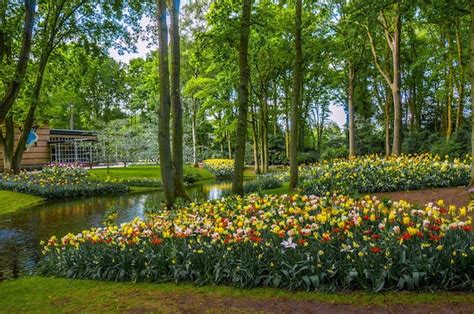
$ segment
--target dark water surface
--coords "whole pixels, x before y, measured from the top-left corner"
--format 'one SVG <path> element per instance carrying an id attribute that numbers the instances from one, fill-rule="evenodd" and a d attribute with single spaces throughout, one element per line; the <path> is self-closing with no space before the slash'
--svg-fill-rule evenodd
<path id="1" fill-rule="evenodd" d="M 40 241 L 49 239 L 53 235 L 60 237 L 70 232 L 77 233 L 85 229 L 101 226 L 108 208 L 118 208 L 118 223 L 129 221 L 136 217 L 143 217 L 147 208 L 157 208 L 163 199 L 161 191 L 142 194 L 132 194 L 71 200 L 52 201 L 36 207 L 22 210 L 0 216 L 0 281 L 5 278 L 18 277 L 19 275 L 32 272 L 40 256 L 41 248 Z M 228 182 L 207 182 L 195 185 L 188 189 L 188 195 L 213 199 L 220 198 L 224 190 L 229 190 L 232 185 Z"/>

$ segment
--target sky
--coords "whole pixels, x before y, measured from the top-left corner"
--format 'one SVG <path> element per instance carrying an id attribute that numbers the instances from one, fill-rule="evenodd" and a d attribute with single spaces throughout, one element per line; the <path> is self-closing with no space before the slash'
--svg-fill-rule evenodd
<path id="1" fill-rule="evenodd" d="M 131 59 L 141 57 L 145 57 L 147 53 L 154 49 L 153 47 L 149 47 L 149 42 L 141 38 L 137 43 L 137 53 L 125 53 L 120 55 L 116 49 L 110 49 L 109 52 L 111 56 L 116 60 L 121 62 L 128 63 Z M 330 113 L 329 120 L 336 122 L 340 127 L 344 126 L 346 122 L 346 115 L 342 107 L 334 105 L 330 105 L 331 115 Z M 141 23 L 142 27 L 145 27 L 150 24 L 150 20 L 148 18 L 144 18 Z"/>

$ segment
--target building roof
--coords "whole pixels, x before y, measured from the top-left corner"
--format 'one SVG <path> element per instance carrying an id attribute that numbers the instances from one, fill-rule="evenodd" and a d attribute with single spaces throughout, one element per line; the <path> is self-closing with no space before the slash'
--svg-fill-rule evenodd
<path id="1" fill-rule="evenodd" d="M 96 136 L 98 132 L 94 131 L 77 130 L 57 129 L 51 129 L 50 131 L 50 135 L 54 135 L 71 136 L 73 135 L 78 136 Z"/>

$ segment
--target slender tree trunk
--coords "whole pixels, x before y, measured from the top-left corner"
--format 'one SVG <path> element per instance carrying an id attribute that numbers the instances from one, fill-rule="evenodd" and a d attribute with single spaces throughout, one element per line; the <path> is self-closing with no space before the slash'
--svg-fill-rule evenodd
<path id="1" fill-rule="evenodd" d="M 453 63 L 452 46 L 451 48 L 452 43 L 451 39 L 450 30 L 447 31 L 448 51 L 448 69 L 447 88 L 446 111 L 446 139 L 448 140 L 451 138 L 453 125 L 452 120 L 452 107 L 454 88 L 454 74 Z"/>
<path id="2" fill-rule="evenodd" d="M 196 103 L 196 99 L 193 98 L 193 107 L 191 120 L 192 124 L 192 132 L 193 152 L 193 163 L 196 168 L 198 164 L 197 157 L 197 122 Z"/>
<path id="3" fill-rule="evenodd" d="M 290 128 L 289 115 L 288 111 L 286 111 L 285 118 L 285 151 L 287 159 L 291 158 L 290 157 L 290 143 L 289 145 L 290 139 Z"/>
<path id="4" fill-rule="evenodd" d="M 353 158 L 356 154 L 355 139 L 355 125 L 354 108 L 353 97 L 354 93 L 355 73 L 354 66 L 352 61 L 349 57 L 348 64 L 349 71 L 348 80 L 348 112 L 349 118 L 348 116 L 349 146 L 349 156 Z"/>
<path id="5" fill-rule="evenodd" d="M 390 126 L 391 122 L 390 115 L 390 108 L 391 104 L 390 99 L 390 93 L 387 91 L 385 103 L 384 117 L 385 117 L 384 121 L 385 125 L 385 149 L 386 155 L 387 157 L 391 155 L 390 134 Z"/>
<path id="6" fill-rule="evenodd" d="M 176 197 L 188 199 L 185 189 L 184 182 L 183 157 L 183 113 L 180 92 L 180 46 L 179 23 L 180 0 L 171 0 L 170 29 L 171 63 L 171 98 L 173 134 L 172 139 L 172 154 L 174 177 L 174 193 Z"/>
<path id="7" fill-rule="evenodd" d="M 17 97 L 20 90 L 23 85 L 28 63 L 30 58 L 30 54 L 32 43 L 32 39 L 36 2 L 35 0 L 24 0 L 25 8 L 25 13 L 23 34 L 21 50 L 18 59 L 15 73 L 13 78 L 6 89 L 4 94 L 0 101 L 0 126 L 2 125 L 12 106 Z"/>
<path id="8" fill-rule="evenodd" d="M 260 127 L 261 149 L 261 169 L 263 173 L 268 172 L 268 99 L 266 95 L 266 92 L 262 92 L 262 96 L 260 97 L 261 111 Z"/>
<path id="9" fill-rule="evenodd" d="M 474 86 L 474 0 L 471 0 L 470 3 L 470 78 L 471 86 Z M 471 155 L 472 159 L 471 170 L 471 179 L 470 186 L 472 190 L 474 183 L 474 114 L 471 115 Z M 474 113 L 474 88 L 471 88 L 471 102 L 472 112 Z"/>
<path id="10" fill-rule="evenodd" d="M 171 104 L 170 95 L 169 72 L 168 61 L 168 41 L 167 12 L 166 0 L 157 0 L 158 11 L 157 11 L 159 43 L 159 67 L 160 89 L 159 120 L 159 148 L 161 171 L 161 175 L 165 200 L 168 207 L 172 207 L 174 203 L 175 195 L 174 187 L 175 188 L 171 156 L 170 137 L 170 108 Z"/>
<path id="11" fill-rule="evenodd" d="M 392 89 L 394 108 L 394 117 L 393 140 L 393 144 L 392 151 L 393 155 L 397 156 L 401 154 L 402 120 L 402 111 L 400 89 L 401 80 L 400 67 L 400 48 L 401 26 L 401 22 L 400 13 L 398 12 L 395 20 L 395 24 L 393 46 L 393 52 L 392 50 L 393 58 L 393 84 Z M 397 11 L 399 11 L 399 5 L 397 2 Z"/>
<path id="12" fill-rule="evenodd" d="M 256 174 L 260 174 L 260 161 L 259 155 L 258 134 L 258 129 L 256 123 L 256 117 L 255 108 L 252 104 L 252 137 L 253 143 L 254 163 L 254 170 Z"/>
<path id="13" fill-rule="evenodd" d="M 301 26 L 302 4 L 302 0 L 296 0 L 295 29 L 295 58 L 293 78 L 293 88 L 291 112 L 290 146 L 290 180 L 289 189 L 292 191 L 296 189 L 298 182 L 298 169 L 297 152 L 298 142 L 298 122 L 299 108 L 301 104 L 302 76 L 302 49 Z"/>
<path id="14" fill-rule="evenodd" d="M 71 104 L 70 111 L 69 124 L 69 128 L 70 130 L 74 130 L 75 128 L 75 108 L 74 104 Z"/>
<path id="15" fill-rule="evenodd" d="M 250 17 L 252 0 L 242 0 L 242 12 L 240 30 L 239 63 L 239 90 L 238 94 L 239 104 L 239 109 L 237 125 L 234 170 L 234 174 L 232 184 L 232 191 L 234 194 L 243 195 L 243 180 L 245 164 L 245 150 L 247 134 L 247 123 L 249 78 L 248 49 L 250 26 Z"/>
<path id="16" fill-rule="evenodd" d="M 464 116 L 463 117 L 464 107 L 464 77 L 465 67 L 463 59 L 463 52 L 461 39 L 460 22 L 459 16 L 456 20 L 456 37 L 459 68 L 458 91 L 459 95 L 458 96 L 458 103 L 456 117 L 456 130 L 460 128 L 463 122 Z"/>
<path id="17" fill-rule="evenodd" d="M 231 139 L 231 135 L 230 131 L 226 131 L 227 146 L 228 150 L 228 158 L 231 159 L 232 159 L 232 150 Z"/>

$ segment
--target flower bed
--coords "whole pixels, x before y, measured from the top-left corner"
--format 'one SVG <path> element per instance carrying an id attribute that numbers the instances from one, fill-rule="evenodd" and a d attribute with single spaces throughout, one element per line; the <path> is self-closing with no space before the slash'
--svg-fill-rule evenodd
<path id="1" fill-rule="evenodd" d="M 230 159 L 208 159 L 203 161 L 204 165 L 204 168 L 211 172 L 212 174 L 216 176 L 216 178 L 228 178 L 232 177 L 234 170 L 234 160 Z"/>
<path id="2" fill-rule="evenodd" d="M 57 199 L 66 198 L 116 194 L 128 192 L 129 188 L 123 184 L 115 182 L 106 182 L 95 180 L 88 175 L 86 171 L 81 168 L 77 165 L 65 164 L 55 164 L 45 168 L 39 173 L 30 173 L 24 172 L 17 175 L 0 174 L 0 190 L 9 190 L 39 196 L 50 199 Z"/>
<path id="3" fill-rule="evenodd" d="M 335 195 L 321 197 L 311 196 L 260 196 L 252 195 L 245 198 L 229 198 L 171 211 L 162 211 L 145 221 L 137 219 L 125 224 L 94 229 L 75 235 L 69 234 L 61 239 L 52 236 L 45 247 L 38 271 L 45 275 L 120 281 L 190 281 L 200 284 L 226 284 L 242 287 L 270 286 L 290 289 L 325 290 L 344 289 L 368 289 L 378 291 L 384 289 L 474 289 L 474 237 L 469 209 L 446 206 L 441 202 L 417 208 L 405 202 L 393 203 L 368 197 L 361 200 Z"/>
<path id="4" fill-rule="evenodd" d="M 427 154 L 421 155 L 403 155 L 399 157 L 391 157 L 387 158 L 375 155 L 359 157 L 351 159 L 338 159 L 310 166 L 301 167 L 301 188 L 305 194 L 311 194 L 322 195 L 327 192 L 335 191 L 345 194 L 382 192 L 419 189 L 437 187 L 463 186 L 469 184 L 470 174 L 470 157 L 463 160 L 455 159 L 451 162 L 448 158 L 442 159 L 438 156 Z"/>

